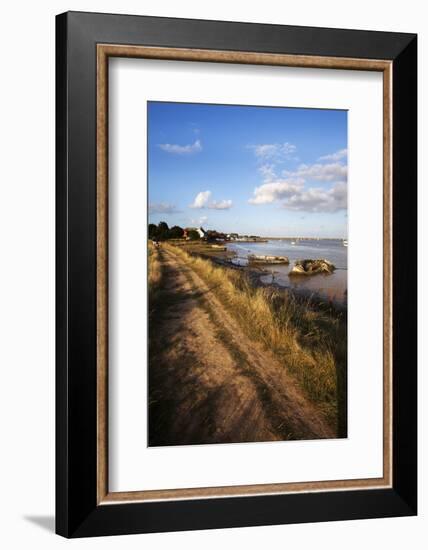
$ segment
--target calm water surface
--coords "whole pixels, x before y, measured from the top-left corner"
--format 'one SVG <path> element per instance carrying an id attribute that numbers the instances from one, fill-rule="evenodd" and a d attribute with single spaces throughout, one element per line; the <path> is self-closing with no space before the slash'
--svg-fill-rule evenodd
<path id="1" fill-rule="evenodd" d="M 271 273 L 262 276 L 261 281 L 267 284 L 274 282 L 282 286 L 297 289 L 302 289 L 319 294 L 329 299 L 341 302 L 346 301 L 347 283 L 347 247 L 343 246 L 342 240 L 301 240 L 292 245 L 290 240 L 272 240 L 262 243 L 227 243 L 228 249 L 234 251 L 237 255 L 232 261 L 240 265 L 248 265 L 248 254 L 288 256 L 290 265 L 270 265 L 262 266 Z M 295 260 L 304 259 L 322 259 L 330 260 L 336 267 L 336 271 L 331 275 L 321 274 L 310 276 L 288 276 L 289 271 L 293 267 Z"/>

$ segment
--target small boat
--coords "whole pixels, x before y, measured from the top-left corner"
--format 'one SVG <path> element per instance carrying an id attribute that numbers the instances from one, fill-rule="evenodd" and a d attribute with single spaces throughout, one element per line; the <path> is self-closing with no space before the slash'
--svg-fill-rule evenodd
<path id="1" fill-rule="evenodd" d="M 348 246 L 348 240 L 344 239 L 343 240 L 343 246 L 346 247 Z"/>
<path id="2" fill-rule="evenodd" d="M 284 256 L 262 255 L 257 255 L 251 254 L 247 256 L 250 263 L 269 264 L 289 264 L 289 258 Z"/>
<path id="3" fill-rule="evenodd" d="M 303 260 L 296 260 L 295 264 L 289 273 L 289 277 L 296 275 L 300 276 L 301 275 L 307 276 L 321 273 L 326 274 L 331 274 L 336 268 L 332 263 L 325 259 L 305 259 Z"/>
<path id="4" fill-rule="evenodd" d="M 291 241 L 291 245 L 296 245 L 296 242 L 295 241 Z"/>

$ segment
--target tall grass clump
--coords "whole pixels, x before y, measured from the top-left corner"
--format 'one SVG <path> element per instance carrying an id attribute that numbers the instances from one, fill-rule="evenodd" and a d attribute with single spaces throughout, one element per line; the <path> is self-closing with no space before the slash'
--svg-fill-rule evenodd
<path id="1" fill-rule="evenodd" d="M 149 242 L 148 251 L 148 278 L 149 290 L 155 290 L 159 286 L 161 278 L 161 264 L 159 260 L 159 251 Z"/>
<path id="2" fill-rule="evenodd" d="M 208 285 L 222 303 L 229 311 L 250 338 L 263 343 L 266 348 L 273 351 L 303 389 L 307 396 L 318 405 L 331 425 L 336 426 L 340 435 L 346 435 L 346 364 L 347 358 L 346 313 L 337 311 L 330 306 L 318 303 L 308 298 L 300 298 L 291 292 L 253 285 L 245 272 L 214 265 L 212 261 L 193 255 L 178 247 L 172 247 L 169 249 L 197 273 Z"/>
<path id="3" fill-rule="evenodd" d="M 162 276 L 162 266 L 159 255 L 160 255 L 159 250 L 154 247 L 152 243 L 149 243 L 148 248 L 148 278 L 149 300 L 149 319 L 152 312 L 159 294 Z"/>

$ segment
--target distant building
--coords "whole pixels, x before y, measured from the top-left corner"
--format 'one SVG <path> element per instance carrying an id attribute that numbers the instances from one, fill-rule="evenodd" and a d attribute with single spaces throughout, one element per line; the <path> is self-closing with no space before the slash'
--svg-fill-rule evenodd
<path id="1" fill-rule="evenodd" d="M 189 234 L 191 231 L 196 231 L 199 235 L 200 238 L 203 239 L 206 237 L 206 231 L 201 227 L 198 228 L 194 227 L 188 227 L 183 230 L 183 237 L 187 240 L 189 240 L 190 239 Z"/>
<path id="2" fill-rule="evenodd" d="M 264 242 L 266 239 L 256 235 L 250 235 L 252 236 L 246 235 L 240 235 L 236 233 L 230 233 L 228 236 L 229 240 L 233 241 L 242 242 Z"/>

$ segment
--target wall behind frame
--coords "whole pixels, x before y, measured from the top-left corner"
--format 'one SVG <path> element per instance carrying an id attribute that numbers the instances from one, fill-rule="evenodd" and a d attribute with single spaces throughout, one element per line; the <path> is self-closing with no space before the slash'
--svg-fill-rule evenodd
<path id="1" fill-rule="evenodd" d="M 241 0 L 204 3 L 194 0 L 132 1 L 94 0 L 84 3 L 73 0 L 46 1 L 7 3 L 2 12 L 0 40 L 3 47 L 0 113 L 0 134 L 2 157 L 0 164 L 0 233 L 1 259 L 0 282 L 0 362 L 1 366 L 0 401 L 0 417 L 2 421 L 2 456 L 0 474 L 2 527 L 0 541 L 5 548 L 15 549 L 31 545 L 49 550 L 71 544 L 86 548 L 139 548 L 145 543 L 153 549 L 175 547 L 188 549 L 230 547 L 237 545 L 250 549 L 285 544 L 289 547 L 342 549 L 345 540 L 348 550 L 380 544 L 389 550 L 423 547 L 424 534 L 428 527 L 426 512 L 427 483 L 424 471 L 420 473 L 420 516 L 416 518 L 299 525 L 97 539 L 83 539 L 72 543 L 53 535 L 54 481 L 54 15 L 67 10 L 80 10 L 299 25 L 383 30 L 419 33 L 419 87 L 426 83 L 426 65 L 421 64 L 428 54 L 428 23 L 424 17 L 423 4 L 415 0 L 409 0 L 405 5 L 381 0 L 376 3 L 366 0 L 346 4 L 339 0 L 321 3 L 316 0 L 286 4 L 270 0 L 258 3 Z M 427 227 L 421 213 L 428 210 L 427 193 L 420 186 L 420 270 L 424 270 L 427 258 L 422 254 Z M 426 173 L 422 149 L 426 132 L 427 114 L 425 106 L 420 105 L 420 160 L 419 181 L 424 182 Z M 428 388 L 426 376 L 421 371 L 419 382 L 421 415 L 420 434 L 427 417 L 427 407 L 422 398 Z M 425 292 L 421 292 L 420 319 L 428 309 Z M 425 355 L 426 350 L 420 322 L 420 352 Z M 424 462 L 425 441 L 420 439 L 420 464 Z"/>

